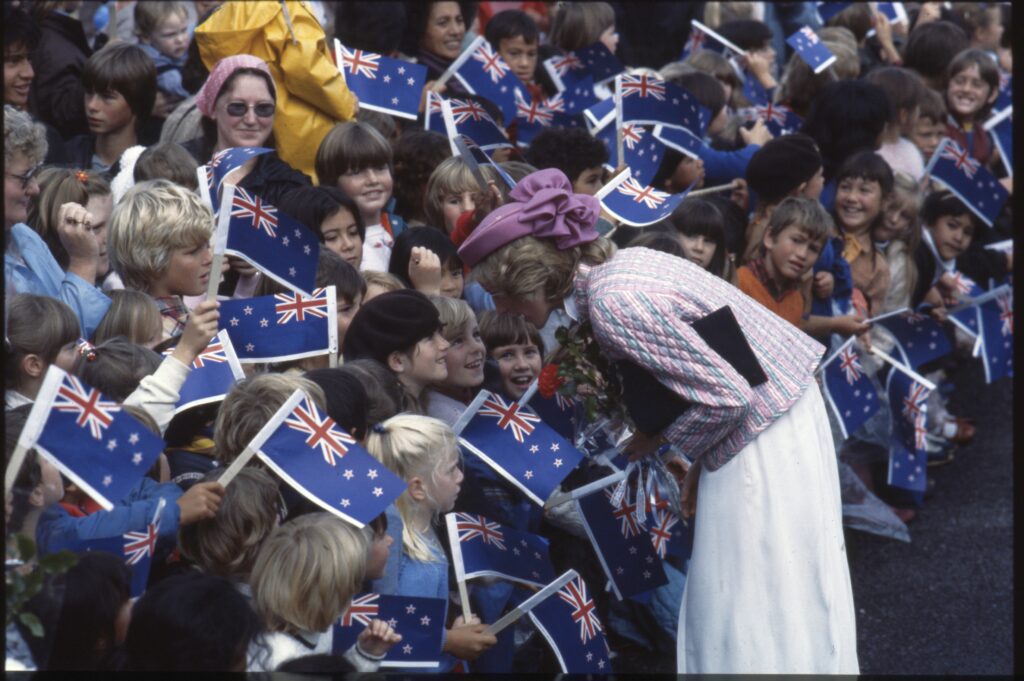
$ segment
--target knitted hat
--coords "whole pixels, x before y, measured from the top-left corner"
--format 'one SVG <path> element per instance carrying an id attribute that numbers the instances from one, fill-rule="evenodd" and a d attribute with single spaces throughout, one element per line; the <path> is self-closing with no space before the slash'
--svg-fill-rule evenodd
<path id="1" fill-rule="evenodd" d="M 759 199 L 771 203 L 777 203 L 804 182 L 809 181 L 824 164 L 815 140 L 805 134 L 789 134 L 772 139 L 755 152 L 748 163 L 745 176 L 750 189 L 758 195 Z"/>
<path id="2" fill-rule="evenodd" d="M 426 296 L 412 289 L 402 289 L 378 295 L 359 308 L 345 335 L 342 351 L 345 361 L 362 358 L 371 358 L 386 365 L 388 356 L 395 351 L 406 351 L 420 341 L 430 336 L 441 327 L 438 311 Z"/>
<path id="3" fill-rule="evenodd" d="M 264 72 L 268 75 L 271 85 L 271 94 L 276 97 L 276 90 L 270 70 L 264 60 L 250 54 L 241 54 L 223 58 L 217 62 L 204 84 L 196 95 L 195 102 L 199 111 L 207 118 L 213 118 L 214 105 L 226 80 L 236 71 L 241 68 L 253 68 Z"/>
<path id="4" fill-rule="evenodd" d="M 463 262 L 471 267 L 499 248 L 523 236 L 552 239 L 560 251 L 595 240 L 599 235 L 595 227 L 600 214 L 600 202 L 592 196 L 573 193 L 571 183 L 562 171 L 551 168 L 534 172 L 522 179 L 509 193 L 511 201 L 491 212 L 460 246 L 458 253 Z"/>

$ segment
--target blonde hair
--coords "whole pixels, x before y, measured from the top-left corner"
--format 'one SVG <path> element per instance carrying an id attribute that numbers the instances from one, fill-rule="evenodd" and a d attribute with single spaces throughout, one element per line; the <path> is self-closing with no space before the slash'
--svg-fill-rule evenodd
<path id="1" fill-rule="evenodd" d="M 551 301 L 561 301 L 571 290 L 577 266 L 582 262 L 596 265 L 605 262 L 615 253 L 615 247 L 612 242 L 602 237 L 581 246 L 560 251 L 551 241 L 524 236 L 509 243 L 488 255 L 473 268 L 472 277 L 490 292 L 509 297 L 525 297 L 541 291 L 545 299 Z"/>
<path id="2" fill-rule="evenodd" d="M 140 37 L 149 38 L 158 28 L 159 24 L 167 18 L 176 14 L 187 19 L 188 15 L 187 8 L 183 2 L 169 1 L 138 0 L 134 9 L 135 34 Z"/>
<path id="3" fill-rule="evenodd" d="M 552 46 L 568 51 L 576 51 L 598 42 L 603 32 L 615 24 L 615 16 L 613 8 L 607 2 L 562 2 L 557 5 L 551 24 L 548 43 Z"/>
<path id="4" fill-rule="evenodd" d="M 389 419 L 370 431 L 366 441 L 366 450 L 406 482 L 416 476 L 435 483 L 439 472 L 448 459 L 442 456 L 445 452 L 458 456 L 457 438 L 448 425 L 436 418 L 411 414 L 399 414 Z M 436 515 L 439 509 L 427 490 L 427 508 L 423 508 L 407 492 L 402 494 L 395 503 L 403 521 L 403 550 L 413 559 L 425 562 L 437 562 L 437 557 L 428 545 L 424 536 L 415 527 L 415 520 L 427 514 Z"/>
<path id="5" fill-rule="evenodd" d="M 359 590 L 365 574 L 368 545 L 363 532 L 330 513 L 320 512 L 296 518 L 276 528 L 264 542 L 256 558 L 250 581 L 255 607 L 269 630 L 297 634 L 303 631 L 323 632 L 348 608 L 352 597 Z"/>
<path id="6" fill-rule="evenodd" d="M 920 186 L 912 177 L 901 171 L 893 171 L 894 180 L 893 189 L 889 200 L 897 200 L 911 203 L 910 210 L 911 218 L 909 227 L 906 233 L 899 238 L 907 243 L 910 254 L 915 251 L 920 243 L 922 227 L 920 217 L 920 212 L 923 202 Z"/>
<path id="7" fill-rule="evenodd" d="M 428 296 L 438 311 L 440 323 L 444 326 L 441 331 L 443 337 L 450 342 L 459 336 L 472 324 L 478 322 L 472 309 L 465 300 L 441 296 Z"/>
<path id="8" fill-rule="evenodd" d="M 178 542 L 182 555 L 197 564 L 204 572 L 230 578 L 247 578 L 252 569 L 262 543 L 278 524 L 280 504 L 277 481 L 266 471 L 250 467 L 242 469 L 227 487 L 216 516 L 181 526 L 178 533 Z M 221 466 L 203 476 L 203 481 L 217 481 L 227 469 Z"/>
<path id="9" fill-rule="evenodd" d="M 213 230 L 213 215 L 196 194 L 167 180 L 159 179 L 139 183 L 128 190 L 114 209 L 109 223 L 108 250 L 112 268 L 120 275 L 126 286 L 144 291 L 167 270 L 173 250 L 184 248 L 192 248 L 210 241 Z"/>
<path id="10" fill-rule="evenodd" d="M 726 58 L 720 54 L 711 50 L 701 49 L 688 56 L 685 62 L 698 71 L 712 76 L 721 83 L 727 82 L 732 88 L 731 95 L 727 104 L 734 109 L 738 109 L 749 104 L 743 93 L 743 85 L 736 73 Z"/>
<path id="11" fill-rule="evenodd" d="M 423 213 L 428 225 L 446 232 L 443 208 L 445 196 L 467 192 L 480 192 L 480 188 L 475 179 L 469 166 L 462 157 L 450 157 L 441 162 L 434 170 L 428 179 L 424 193 Z M 489 164 L 479 167 L 486 180 L 500 181 L 498 174 Z"/>
<path id="12" fill-rule="evenodd" d="M 152 331 L 162 332 L 162 318 L 155 300 L 144 292 L 128 289 L 122 289 L 109 292 L 111 304 L 95 330 L 93 342 L 97 345 L 117 336 L 125 336 L 132 344 L 143 345 L 150 340 Z"/>
<path id="13" fill-rule="evenodd" d="M 215 456 L 223 464 L 228 465 L 242 452 L 252 439 L 296 389 L 301 389 L 321 411 L 325 409 L 326 400 L 322 388 L 308 379 L 299 376 L 280 374 L 262 374 L 237 382 L 225 398 L 218 411 L 214 427 Z"/>
<path id="14" fill-rule="evenodd" d="M 367 290 L 371 286 L 378 286 L 382 288 L 387 292 L 399 290 L 405 288 L 404 284 L 395 276 L 387 272 L 373 271 L 362 271 L 361 274 L 366 284 Z"/>

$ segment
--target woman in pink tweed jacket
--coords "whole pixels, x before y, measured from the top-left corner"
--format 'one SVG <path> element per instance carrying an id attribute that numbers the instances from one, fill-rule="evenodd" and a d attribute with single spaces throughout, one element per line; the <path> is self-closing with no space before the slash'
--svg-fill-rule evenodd
<path id="1" fill-rule="evenodd" d="M 612 360 L 630 360 L 691 405 L 660 433 L 638 434 L 632 450 L 641 454 L 668 440 L 694 460 L 682 481 L 684 507 L 696 505 L 695 539 L 679 619 L 677 666 L 680 673 L 858 673 L 854 611 L 843 535 L 836 456 L 824 404 L 813 374 L 825 348 L 732 286 L 683 259 L 639 247 L 618 252 L 594 230 L 601 206 L 593 197 L 573 194 L 567 178 L 558 170 L 542 170 L 525 177 L 510 194 L 511 201 L 492 212 L 458 249 L 461 257 L 492 296 L 499 311 L 523 314 L 540 329 L 554 310 L 572 323 L 589 320 L 602 351 Z M 768 380 L 753 387 L 735 367 L 712 349 L 690 324 L 728 305 Z"/>

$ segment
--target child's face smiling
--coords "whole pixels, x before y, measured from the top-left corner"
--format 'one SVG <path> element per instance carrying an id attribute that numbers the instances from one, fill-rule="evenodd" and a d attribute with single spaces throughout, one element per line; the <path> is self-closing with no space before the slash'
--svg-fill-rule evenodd
<path id="1" fill-rule="evenodd" d="M 375 225 L 381 223 L 381 213 L 392 195 L 393 181 L 389 166 L 385 165 L 377 168 L 365 168 L 358 171 L 350 171 L 343 174 L 338 178 L 337 184 L 339 188 L 353 198 L 359 209 L 366 225 Z"/>
<path id="2" fill-rule="evenodd" d="M 542 367 L 542 358 L 538 347 L 531 343 L 526 344 L 515 344 L 496 347 L 490 354 L 497 361 L 501 377 L 503 390 L 510 398 L 519 399 L 540 372 Z"/>
<path id="3" fill-rule="evenodd" d="M 498 51 L 503 60 L 508 64 L 518 79 L 524 84 L 528 84 L 532 81 L 537 63 L 538 47 L 537 42 L 527 43 L 522 35 L 511 38 L 500 39 Z"/>
<path id="4" fill-rule="evenodd" d="M 981 76 L 978 64 L 971 64 L 970 66 L 954 76 L 950 80 L 947 92 L 947 104 L 955 117 L 964 120 L 972 119 L 985 105 L 994 102 L 998 94 Z"/>
<path id="5" fill-rule="evenodd" d="M 965 214 L 960 216 L 944 215 L 939 217 L 929 228 L 940 256 L 944 260 L 954 259 L 962 254 L 970 245 L 973 238 L 974 228 L 973 222 L 969 216 Z"/>
<path id="6" fill-rule="evenodd" d="M 455 2 L 435 2 L 430 5 L 429 15 L 422 39 L 422 47 L 428 51 L 445 59 L 453 60 L 459 55 L 466 28 L 459 4 Z"/>
<path id="7" fill-rule="evenodd" d="M 485 347 L 481 339 L 478 326 L 475 321 L 471 321 L 459 336 L 452 339 L 447 355 L 447 363 L 448 375 L 443 385 L 454 388 L 478 388 L 484 381 L 484 371 Z"/>
<path id="8" fill-rule="evenodd" d="M 840 181 L 837 188 L 835 207 L 838 219 L 845 232 L 854 235 L 863 233 L 870 228 L 872 223 L 881 211 L 882 197 L 881 186 L 877 181 L 851 177 L 847 177 Z"/>

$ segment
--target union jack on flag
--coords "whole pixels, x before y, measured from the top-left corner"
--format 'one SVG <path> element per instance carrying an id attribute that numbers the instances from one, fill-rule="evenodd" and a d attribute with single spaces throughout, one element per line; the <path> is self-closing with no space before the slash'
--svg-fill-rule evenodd
<path id="1" fill-rule="evenodd" d="M 505 76 L 508 71 L 508 67 L 497 52 L 495 52 L 488 42 L 484 40 L 472 54 L 472 58 L 477 61 L 481 62 L 483 70 L 490 76 L 493 83 L 497 83 Z"/>
<path id="2" fill-rule="evenodd" d="M 638 535 L 640 531 L 640 526 L 637 519 L 636 512 L 636 503 L 629 504 L 625 494 L 616 508 L 614 507 L 613 514 L 615 518 L 621 521 L 620 530 L 623 536 L 627 538 Z M 611 499 L 613 495 L 611 489 L 605 489 L 605 496 Z"/>
<path id="3" fill-rule="evenodd" d="M 927 430 L 925 426 L 926 418 L 923 413 L 919 413 L 913 418 L 914 426 L 914 436 L 915 448 L 918 450 L 923 450 L 927 447 L 927 442 L 926 438 L 927 434 Z"/>
<path id="4" fill-rule="evenodd" d="M 581 577 L 568 582 L 565 587 L 558 592 L 559 598 L 572 606 L 573 610 L 571 616 L 572 620 L 580 625 L 580 637 L 581 641 L 584 645 L 599 633 L 604 631 L 598 618 L 595 604 L 588 594 L 586 586 Z"/>
<path id="5" fill-rule="evenodd" d="M 547 103 L 537 100 L 533 100 L 528 104 L 520 98 L 517 98 L 516 109 L 517 107 L 517 118 L 523 119 L 529 124 L 534 124 L 538 123 L 546 127 L 552 124 L 554 116 L 554 111 L 545 105 Z"/>
<path id="6" fill-rule="evenodd" d="M 840 367 L 843 372 L 848 384 L 852 385 L 860 379 L 863 370 L 858 355 L 851 346 L 846 346 L 839 355 L 840 363 Z"/>
<path id="7" fill-rule="evenodd" d="M 471 118 L 474 121 L 478 122 L 483 120 L 494 123 L 494 121 L 480 104 L 471 100 L 461 100 L 452 98 L 450 101 L 452 106 L 452 112 L 455 123 L 460 124 Z M 439 100 L 435 100 L 436 111 L 440 112 L 441 105 Z"/>
<path id="8" fill-rule="evenodd" d="M 192 364 L 193 368 L 200 369 L 204 367 L 207 363 L 226 363 L 228 359 L 223 343 L 216 336 L 211 343 L 198 355 Z"/>
<path id="9" fill-rule="evenodd" d="M 341 625 L 346 627 L 350 626 L 355 622 L 368 626 L 374 618 L 378 617 L 379 609 L 379 605 L 377 602 L 381 596 L 376 593 L 369 593 L 353 598 L 348 608 L 343 615 L 341 621 Z"/>
<path id="10" fill-rule="evenodd" d="M 498 523 L 486 519 L 481 516 L 476 516 L 464 513 L 455 513 L 457 531 L 459 542 L 467 542 L 479 538 L 486 544 L 490 544 L 501 550 L 506 550 L 504 543 L 504 536 Z"/>
<path id="11" fill-rule="evenodd" d="M 380 55 L 376 53 L 368 52 L 358 49 L 349 49 L 339 43 L 339 48 L 338 52 L 341 57 L 341 63 L 339 66 L 354 75 L 360 75 L 370 79 L 375 79 L 379 68 Z"/>
<path id="12" fill-rule="evenodd" d="M 235 186 L 231 209 L 231 217 L 249 218 L 254 229 L 262 229 L 271 237 L 276 237 L 277 217 L 277 208 L 263 202 L 260 197 L 249 194 L 245 189 Z"/>
<path id="13" fill-rule="evenodd" d="M 969 152 L 952 140 L 948 140 L 941 150 L 941 157 L 953 161 L 956 168 L 962 171 L 968 178 L 973 179 L 980 166 L 980 162 L 970 156 Z"/>
<path id="14" fill-rule="evenodd" d="M 112 424 L 115 413 L 121 411 L 121 405 L 111 400 L 105 400 L 97 389 L 85 387 L 77 377 L 68 374 L 66 383 L 60 386 L 52 407 L 57 411 L 75 413 L 77 417 L 75 423 L 80 427 L 88 427 L 93 438 L 98 440 L 103 437 L 103 432 Z"/>
<path id="15" fill-rule="evenodd" d="M 909 393 L 902 399 L 902 414 L 909 420 L 916 418 L 921 415 L 927 400 L 929 391 L 925 386 L 915 381 L 912 385 Z"/>
<path id="16" fill-rule="evenodd" d="M 285 419 L 284 423 L 292 429 L 308 435 L 304 443 L 311 447 L 318 447 L 326 462 L 333 467 L 337 464 L 335 457 L 340 461 L 348 452 L 349 447 L 355 443 L 354 439 L 335 427 L 336 423 L 331 417 L 325 416 L 321 419 L 307 398 L 295 408 L 290 417 Z"/>
<path id="17" fill-rule="evenodd" d="M 158 525 L 150 523 L 145 532 L 137 532 L 131 531 L 124 534 L 125 543 L 124 546 L 124 553 L 126 557 L 126 564 L 131 565 L 135 565 L 144 558 L 150 558 L 154 551 L 157 538 Z"/>
<path id="18" fill-rule="evenodd" d="M 669 194 L 656 190 L 650 186 L 641 186 L 634 178 L 629 178 L 618 187 L 617 191 L 622 194 L 632 197 L 634 201 L 643 203 L 649 208 L 655 208 L 662 204 L 669 196 Z"/>
<path id="19" fill-rule="evenodd" d="M 679 521 L 678 517 L 673 513 L 666 510 L 656 510 L 654 514 L 654 523 L 649 530 L 653 546 L 659 557 L 665 558 L 670 541 L 673 538 L 672 529 Z"/>
<path id="20" fill-rule="evenodd" d="M 627 123 L 622 126 L 622 136 L 624 145 L 630 150 L 634 150 L 636 146 L 641 140 L 641 134 L 644 129 L 640 126 Z"/>
<path id="21" fill-rule="evenodd" d="M 996 299 L 999 311 L 999 319 L 1001 323 L 1001 335 L 1006 336 L 1013 336 L 1013 317 L 1012 298 L 1008 296 L 1004 296 Z"/>
<path id="22" fill-rule="evenodd" d="M 285 324 L 292 321 L 303 322 L 308 314 L 312 317 L 324 318 L 328 317 L 328 303 L 324 287 L 314 290 L 312 297 L 307 297 L 298 292 L 275 294 L 275 299 L 279 302 L 275 303 L 275 312 L 279 315 L 277 324 Z"/>
<path id="23" fill-rule="evenodd" d="M 510 429 L 516 440 L 520 443 L 524 443 L 524 436 L 530 435 L 534 429 L 534 424 L 541 421 L 540 417 L 527 411 L 522 411 L 516 402 L 506 403 L 501 396 L 492 393 L 491 398 L 484 400 L 483 406 L 477 414 L 498 419 L 498 427 L 503 430 Z"/>
<path id="24" fill-rule="evenodd" d="M 634 95 L 644 98 L 649 96 L 661 101 L 665 100 L 666 89 L 664 82 L 659 79 L 652 78 L 646 75 L 636 76 L 632 76 L 623 74 L 621 78 L 622 97 L 628 97 Z"/>
<path id="25" fill-rule="evenodd" d="M 798 31 L 805 36 L 807 42 L 812 45 L 816 44 L 820 41 L 817 35 L 809 26 L 804 26 Z"/>
<path id="26" fill-rule="evenodd" d="M 767 122 L 773 122 L 782 127 L 786 122 L 788 109 L 782 105 L 769 103 L 765 105 L 754 106 L 759 117 Z"/>
<path id="27" fill-rule="evenodd" d="M 573 53 L 571 52 L 565 55 L 553 57 L 548 60 L 551 66 L 559 76 L 563 76 L 570 70 L 583 68 L 581 60 Z"/>

